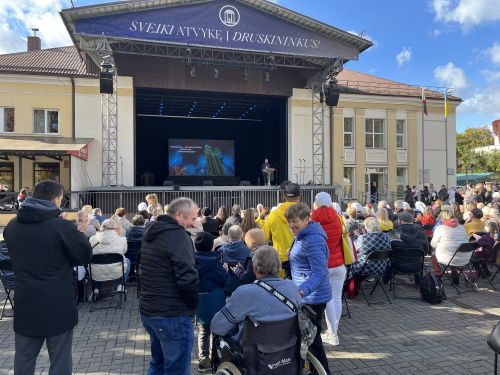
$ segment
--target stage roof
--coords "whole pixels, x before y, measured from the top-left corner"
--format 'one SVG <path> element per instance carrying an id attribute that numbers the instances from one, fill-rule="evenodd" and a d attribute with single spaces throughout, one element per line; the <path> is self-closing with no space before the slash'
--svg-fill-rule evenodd
<path id="1" fill-rule="evenodd" d="M 358 59 L 360 53 L 372 46 L 371 41 L 315 20 L 268 1 L 261 0 L 137 0 L 102 4 L 62 10 L 61 16 L 75 45 L 79 50 L 88 53 L 99 66 L 102 56 L 95 52 L 104 33 L 113 53 L 122 53 L 172 57 L 186 59 L 188 63 L 205 63 L 217 65 L 229 65 L 265 67 L 266 65 L 323 69 L 339 60 L 343 62 Z"/>

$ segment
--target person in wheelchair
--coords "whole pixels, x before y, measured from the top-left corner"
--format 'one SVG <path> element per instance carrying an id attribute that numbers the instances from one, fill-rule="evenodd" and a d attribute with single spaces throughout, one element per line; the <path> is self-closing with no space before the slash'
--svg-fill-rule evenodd
<path id="1" fill-rule="evenodd" d="M 301 299 L 296 285 L 290 280 L 283 280 L 277 275 L 282 266 L 277 251 L 270 246 L 265 245 L 256 249 L 252 254 L 253 268 L 257 279 L 255 283 L 239 286 L 227 301 L 225 306 L 214 316 L 211 325 L 211 330 L 214 335 L 225 337 L 224 341 L 217 351 L 228 345 L 236 358 L 233 358 L 239 366 L 243 366 L 247 375 L 264 373 L 258 367 L 267 361 L 266 365 L 274 368 L 273 374 L 293 374 L 288 366 L 298 362 L 299 356 L 297 343 L 300 339 L 296 314 L 288 306 L 262 286 L 256 282 L 260 280 L 273 288 L 297 307 L 301 307 Z M 256 353 L 251 347 L 264 347 L 264 359 L 259 355 L 263 352 Z M 221 342 L 216 339 L 216 345 Z M 245 358 L 242 360 L 241 351 Z M 258 328 L 253 331 L 251 327 Z"/>

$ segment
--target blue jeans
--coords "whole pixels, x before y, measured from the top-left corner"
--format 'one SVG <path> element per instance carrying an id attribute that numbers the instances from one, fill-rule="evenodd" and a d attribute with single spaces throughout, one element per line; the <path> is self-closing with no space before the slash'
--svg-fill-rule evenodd
<path id="1" fill-rule="evenodd" d="M 146 375 L 190 375 L 191 355 L 194 339 L 194 330 L 192 320 L 190 316 L 176 317 L 148 317 L 142 314 L 141 315 L 142 324 L 150 336 L 151 346 L 151 356 L 150 365 Z"/>

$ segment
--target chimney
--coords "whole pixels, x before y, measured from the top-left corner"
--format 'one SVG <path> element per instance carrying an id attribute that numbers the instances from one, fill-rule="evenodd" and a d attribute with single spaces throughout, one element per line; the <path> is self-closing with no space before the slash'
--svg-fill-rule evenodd
<path id="1" fill-rule="evenodd" d="M 41 39 L 35 34 L 40 30 L 36 28 L 32 28 L 33 34 L 32 36 L 28 36 L 27 50 L 30 51 L 42 50 L 41 49 Z"/>

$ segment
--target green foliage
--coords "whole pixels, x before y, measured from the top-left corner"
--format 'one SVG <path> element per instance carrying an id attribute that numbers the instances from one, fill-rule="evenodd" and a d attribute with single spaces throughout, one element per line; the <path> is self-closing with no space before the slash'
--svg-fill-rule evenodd
<path id="1" fill-rule="evenodd" d="M 457 134 L 457 173 L 465 173 L 465 163 L 468 165 L 469 173 L 493 172 L 500 173 L 500 152 L 498 151 L 490 153 L 481 153 L 481 154 L 474 152 L 474 148 L 493 145 L 494 141 L 492 132 L 486 126 L 478 128 L 471 128 L 467 129 L 462 133 Z M 474 165 L 472 169 L 470 165 Z"/>

